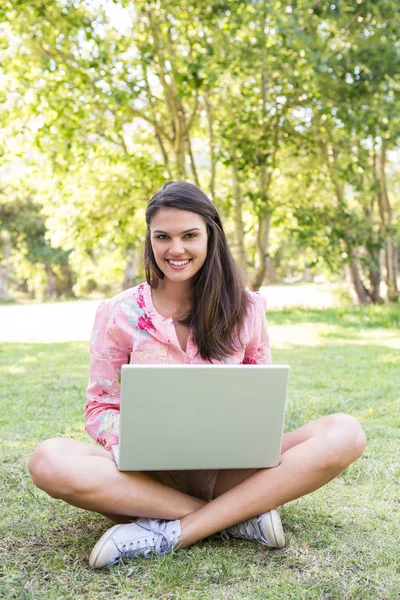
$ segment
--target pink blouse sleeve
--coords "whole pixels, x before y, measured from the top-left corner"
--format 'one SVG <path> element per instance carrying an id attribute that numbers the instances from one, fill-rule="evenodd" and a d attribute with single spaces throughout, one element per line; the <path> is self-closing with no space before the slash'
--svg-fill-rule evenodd
<path id="1" fill-rule="evenodd" d="M 248 344 L 245 349 L 243 364 L 271 364 L 271 354 L 269 338 L 266 315 L 267 302 L 265 297 L 257 292 L 253 294 L 255 305 L 252 309 L 253 329 L 253 334 Z"/>
<path id="2" fill-rule="evenodd" d="M 86 423 L 85 428 L 93 439 L 108 449 L 119 441 L 120 380 L 121 365 L 129 362 L 129 340 L 121 327 L 117 323 L 119 311 L 118 305 L 113 304 L 109 301 L 104 301 L 98 306 L 90 341 L 90 361 L 89 382 L 86 395 Z"/>

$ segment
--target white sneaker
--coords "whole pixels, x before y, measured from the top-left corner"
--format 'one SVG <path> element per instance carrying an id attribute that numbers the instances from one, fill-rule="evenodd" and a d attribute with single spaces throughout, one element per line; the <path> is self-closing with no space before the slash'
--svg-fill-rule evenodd
<path id="1" fill-rule="evenodd" d="M 275 548 L 281 548 L 285 546 L 285 538 L 280 516 L 277 510 L 273 509 L 258 516 L 230 527 L 221 531 L 221 536 L 225 541 L 232 537 L 244 539 L 254 540 L 264 545 Z"/>
<path id="2" fill-rule="evenodd" d="M 152 552 L 163 556 L 173 551 L 181 534 L 180 520 L 171 521 L 148 518 L 140 518 L 134 523 L 115 525 L 103 534 L 94 547 L 90 555 L 89 564 L 92 568 L 101 568 L 115 564 L 121 559 L 140 557 L 150 558 Z"/>

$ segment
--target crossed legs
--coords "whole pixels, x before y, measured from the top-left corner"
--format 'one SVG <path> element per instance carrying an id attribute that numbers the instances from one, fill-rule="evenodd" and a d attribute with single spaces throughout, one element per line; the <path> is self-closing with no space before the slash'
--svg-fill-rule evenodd
<path id="1" fill-rule="evenodd" d="M 110 453 L 102 448 L 81 442 L 63 438 L 44 441 L 36 448 L 29 462 L 29 468 L 34 483 L 54 498 L 59 498 L 74 506 L 108 515 L 115 520 L 128 520 L 134 517 L 149 517 L 171 520 L 180 519 L 182 534 L 179 540 L 180 547 L 185 547 L 232 525 L 272 509 L 313 491 L 329 481 L 363 454 L 365 447 L 365 435 L 358 421 L 349 415 L 336 414 L 313 421 L 283 436 L 281 464 L 272 469 L 243 470 L 222 470 L 219 474 L 215 489 L 215 499 L 209 503 L 166 486 L 142 472 L 119 472 Z"/>

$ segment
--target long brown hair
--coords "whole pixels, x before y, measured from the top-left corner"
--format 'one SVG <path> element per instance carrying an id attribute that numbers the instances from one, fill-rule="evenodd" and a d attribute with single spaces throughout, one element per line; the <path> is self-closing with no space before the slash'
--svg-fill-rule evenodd
<path id="1" fill-rule="evenodd" d="M 217 209 L 208 197 L 196 186 L 186 182 L 166 182 L 149 202 L 146 211 L 147 232 L 145 241 L 144 262 L 147 283 L 154 288 L 158 288 L 159 280 L 164 278 L 164 274 L 159 268 L 155 260 L 150 238 L 150 221 L 161 207 L 171 207 L 199 214 L 205 221 L 208 235 L 207 256 L 204 264 L 192 279 L 191 302 L 191 309 L 179 323 L 193 327 L 193 340 L 198 348 L 201 357 L 205 360 L 222 360 L 238 350 L 237 341 L 243 346 L 240 337 L 240 329 L 249 307 L 250 297 L 244 286 L 242 273 L 233 259 Z"/>

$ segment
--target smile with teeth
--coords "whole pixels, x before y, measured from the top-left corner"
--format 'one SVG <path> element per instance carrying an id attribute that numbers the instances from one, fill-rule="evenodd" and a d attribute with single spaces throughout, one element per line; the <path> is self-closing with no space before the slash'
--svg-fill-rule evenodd
<path id="1" fill-rule="evenodd" d="M 190 260 L 190 259 L 178 261 L 175 261 L 167 259 L 167 262 L 176 266 L 181 266 L 186 264 L 191 261 Z"/>

